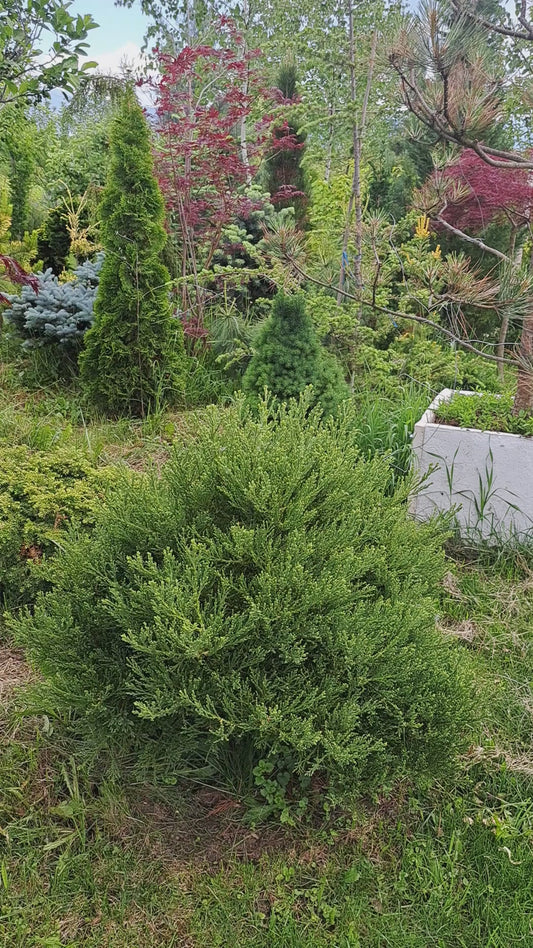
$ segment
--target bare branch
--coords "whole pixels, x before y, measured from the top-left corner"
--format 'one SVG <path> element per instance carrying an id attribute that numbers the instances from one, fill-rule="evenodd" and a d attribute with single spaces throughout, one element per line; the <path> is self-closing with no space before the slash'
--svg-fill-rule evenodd
<path id="1" fill-rule="evenodd" d="M 373 308 L 377 311 L 394 318 L 399 318 L 419 323 L 430 327 L 466 350 L 492 362 L 516 366 L 518 360 L 490 354 L 476 347 L 471 343 L 430 319 L 417 315 L 399 312 L 376 304 Z M 291 257 L 287 255 L 288 260 L 294 268 L 305 280 L 329 290 L 335 292 L 336 288 L 330 284 L 311 276 L 301 269 Z M 343 294 L 346 298 L 359 303 L 359 298 L 343 289 Z"/>
<path id="2" fill-rule="evenodd" d="M 448 223 L 439 213 L 435 218 L 438 223 L 456 236 L 472 244 L 506 262 L 511 263 L 511 259 L 507 255 L 488 245 L 485 242 L 478 238 L 471 237 L 461 230 Z"/>

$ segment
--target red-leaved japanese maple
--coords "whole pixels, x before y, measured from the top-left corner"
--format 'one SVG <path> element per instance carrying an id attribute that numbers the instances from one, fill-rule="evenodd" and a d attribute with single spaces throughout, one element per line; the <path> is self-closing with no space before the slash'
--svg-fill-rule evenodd
<path id="1" fill-rule="evenodd" d="M 11 257 L 5 254 L 0 254 L 0 265 L 2 265 L 9 280 L 13 283 L 19 285 L 29 285 L 37 294 L 39 285 L 37 279 L 33 274 L 28 274 L 20 264 Z M 4 293 L 0 292 L 0 304 L 10 305 L 10 300 Z"/>
<path id="2" fill-rule="evenodd" d="M 450 198 L 441 213 L 443 219 L 463 231 L 480 232 L 497 219 L 509 222 L 513 230 L 529 225 L 533 203 L 533 183 L 530 170 L 520 168 L 505 168 L 489 166 L 471 149 L 466 149 L 461 154 L 458 160 L 446 169 L 444 179 L 454 183 L 460 187 L 459 199 Z"/>
<path id="3" fill-rule="evenodd" d="M 517 237 L 526 230 L 531 231 L 533 204 L 533 180 L 531 171 L 525 167 L 501 164 L 497 166 L 487 164 L 473 149 L 465 149 L 456 161 L 443 170 L 436 170 L 419 192 L 420 204 L 431 217 L 437 226 L 473 244 L 514 269 L 519 264 L 521 254 L 516 254 Z M 533 327 L 531 317 L 526 316 L 524 320 L 519 355 L 517 396 L 515 400 L 515 410 L 530 410 L 533 403 L 533 377 L 529 364 L 533 351 Z M 499 221 L 510 226 L 508 247 L 506 252 L 492 246 L 478 236 L 492 223 Z M 503 377 L 503 362 L 509 318 L 504 314 L 500 329 L 497 354 L 500 359 L 499 370 Z"/>
<path id="4" fill-rule="evenodd" d="M 182 314 L 186 319 L 192 307 L 197 314 L 202 312 L 204 299 L 199 280 L 199 271 L 208 269 L 219 246 L 224 228 L 237 218 L 245 219 L 259 204 L 246 193 L 259 168 L 272 119 L 270 115 L 263 114 L 257 121 L 252 121 L 253 106 L 269 99 L 256 65 L 259 50 L 246 50 L 243 38 L 228 19 L 224 19 L 220 26 L 227 42 L 216 47 L 209 46 L 185 47 L 177 56 L 159 55 L 162 77 L 157 86 L 157 108 L 159 139 L 156 157 L 156 171 L 166 205 L 170 230 L 179 254 Z"/>

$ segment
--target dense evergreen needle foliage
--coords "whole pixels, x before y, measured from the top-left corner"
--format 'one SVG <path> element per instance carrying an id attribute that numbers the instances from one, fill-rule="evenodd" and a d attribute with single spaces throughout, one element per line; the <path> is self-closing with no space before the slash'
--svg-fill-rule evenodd
<path id="1" fill-rule="evenodd" d="M 103 257 L 100 253 L 94 261 L 87 261 L 75 269 L 73 279 L 61 283 L 50 269 L 36 275 L 38 286 L 37 293 L 32 287 L 24 286 L 19 295 L 9 296 L 11 304 L 5 319 L 14 326 L 20 336 L 24 339 L 23 346 L 26 350 L 46 346 L 59 346 L 75 358 L 85 333 L 93 321 L 93 309 Z"/>
<path id="2" fill-rule="evenodd" d="M 38 590 L 46 586 L 47 562 L 59 549 L 66 528 L 73 525 L 85 531 L 92 527 L 106 490 L 115 478 L 113 468 L 97 468 L 77 451 L 70 450 L 61 445 L 48 452 L 33 449 L 26 445 L 12 445 L 0 440 L 1 465 L 0 470 L 0 604 L 11 608 L 33 601 Z"/>
<path id="3" fill-rule="evenodd" d="M 113 127 L 111 141 L 111 166 L 101 206 L 101 237 L 106 253 L 94 308 L 95 319 L 93 329 L 86 335 L 86 349 L 80 358 L 81 376 L 89 397 L 99 407 L 113 414 L 122 412 L 142 415 L 166 399 L 176 400 L 184 392 L 184 351 L 181 324 L 172 318 L 169 296 L 169 275 L 160 258 L 166 241 L 163 202 L 153 171 L 149 129 L 132 89 L 126 95 Z"/>
<path id="4" fill-rule="evenodd" d="M 353 421 L 323 424 L 305 402 L 277 408 L 262 403 L 258 418 L 238 404 L 223 415 L 213 409 L 191 446 L 177 446 L 161 477 L 129 479 L 116 493 L 91 536 L 70 541 L 55 570 L 54 589 L 39 600 L 35 612 L 18 620 L 14 632 L 47 680 L 48 708 L 72 709 L 93 738 L 108 746 L 114 740 L 166 781 L 191 773 L 227 787 L 251 788 L 253 776 L 275 810 L 284 796 L 301 802 L 326 787 L 332 801 L 406 775 L 412 778 L 442 773 L 463 743 L 468 693 L 455 651 L 435 629 L 435 596 L 445 563 L 437 528 L 412 523 L 406 509 L 407 487 L 386 495 L 391 473 L 383 460 L 360 461 L 352 439 Z"/>
<path id="5" fill-rule="evenodd" d="M 266 388 L 281 401 L 299 396 L 310 384 L 313 388 L 315 401 L 319 402 L 325 414 L 334 414 L 340 403 L 349 393 L 343 378 L 341 369 L 334 356 L 321 345 L 305 306 L 305 297 L 301 294 L 289 296 L 280 292 L 274 299 L 272 313 L 259 334 L 254 354 L 243 378 L 243 390 L 253 398 L 260 397 Z"/>

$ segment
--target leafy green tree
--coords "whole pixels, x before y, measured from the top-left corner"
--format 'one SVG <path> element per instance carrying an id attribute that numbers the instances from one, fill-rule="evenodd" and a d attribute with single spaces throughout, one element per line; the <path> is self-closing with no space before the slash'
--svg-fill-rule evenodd
<path id="1" fill-rule="evenodd" d="M 80 358 L 81 379 L 93 404 L 112 414 L 125 412 L 143 416 L 159 402 L 179 397 L 184 391 L 184 350 L 181 324 L 172 318 L 168 289 L 169 275 L 160 258 L 166 241 L 163 201 L 154 175 L 149 128 L 131 87 L 113 124 L 111 136 L 111 165 L 101 207 L 101 240 L 106 253 L 94 308 L 95 322 L 86 337 L 86 348 Z"/>
<path id="2" fill-rule="evenodd" d="M 52 90 L 60 88 L 67 92 L 74 91 L 80 73 L 95 66 L 95 62 L 85 62 L 80 70 L 78 56 L 85 56 L 88 44 L 84 42 L 90 30 L 98 26 L 90 15 L 72 15 L 69 10 L 71 3 L 66 0 L 0 0 L 0 110 L 9 103 L 20 102 L 36 102 L 48 97 Z"/>
<path id="3" fill-rule="evenodd" d="M 265 388 L 282 401 L 298 397 L 309 385 L 313 386 L 314 397 L 326 414 L 334 413 L 342 400 L 348 396 L 348 390 L 335 357 L 322 346 L 317 337 L 310 317 L 306 312 L 304 295 L 300 294 L 289 296 L 279 292 L 274 301 L 272 314 L 266 322 L 259 335 L 255 352 L 243 378 L 243 390 L 254 398 L 261 396 Z"/>

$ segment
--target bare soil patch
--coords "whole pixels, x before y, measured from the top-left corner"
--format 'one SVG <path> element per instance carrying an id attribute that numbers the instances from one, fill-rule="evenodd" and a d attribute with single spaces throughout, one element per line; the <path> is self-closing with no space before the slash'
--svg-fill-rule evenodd
<path id="1" fill-rule="evenodd" d="M 13 647 L 7 644 L 0 644 L 0 708 L 5 708 L 9 703 L 15 690 L 20 687 L 28 683 L 31 677 L 31 671 L 27 663 L 21 650 Z"/>

